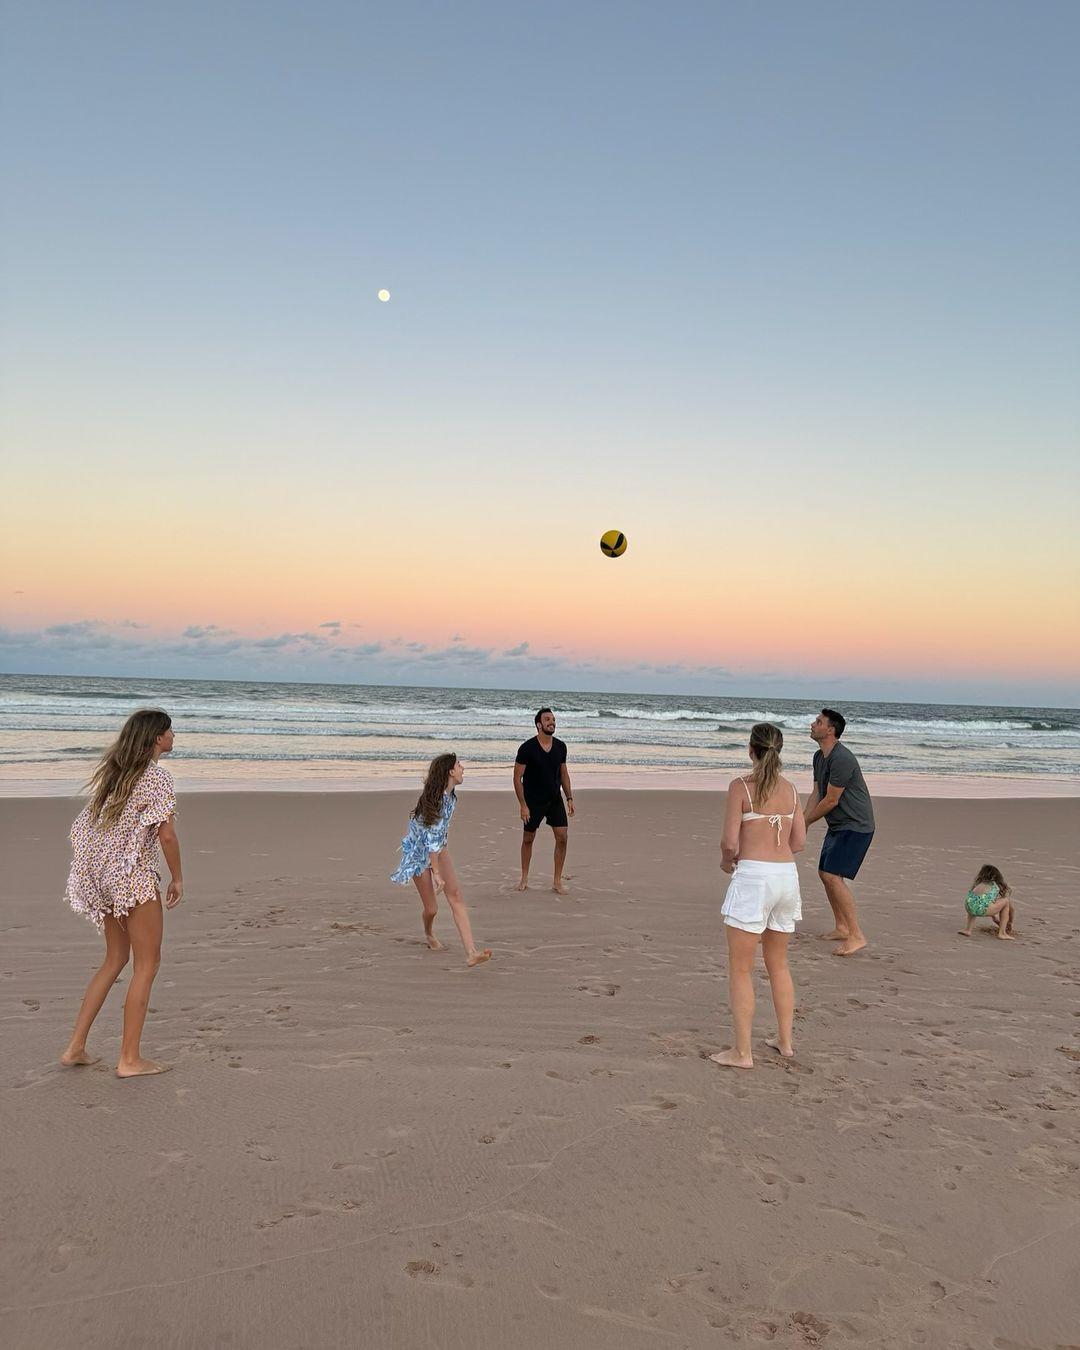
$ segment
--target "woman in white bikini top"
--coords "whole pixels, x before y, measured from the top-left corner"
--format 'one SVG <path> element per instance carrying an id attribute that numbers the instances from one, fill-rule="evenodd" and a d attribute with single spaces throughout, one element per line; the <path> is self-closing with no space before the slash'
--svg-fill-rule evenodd
<path id="1" fill-rule="evenodd" d="M 785 814 L 776 813 L 772 814 L 757 813 L 754 809 L 753 799 L 747 779 L 743 776 L 741 780 L 751 809 L 742 813 L 741 824 L 757 821 L 768 821 L 769 825 L 776 829 L 776 844 L 778 849 L 783 849 L 783 821 L 793 821 L 798 807 L 798 793 L 792 784 L 787 784 L 791 788 L 792 802 L 792 810 Z M 740 847 L 740 857 L 744 852 Z M 790 847 L 787 851 L 789 856 L 791 852 Z"/>

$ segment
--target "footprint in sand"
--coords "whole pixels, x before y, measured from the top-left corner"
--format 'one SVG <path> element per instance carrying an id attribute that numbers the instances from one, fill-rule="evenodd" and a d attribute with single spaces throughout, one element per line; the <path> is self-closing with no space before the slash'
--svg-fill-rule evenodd
<path id="1" fill-rule="evenodd" d="M 609 996 L 614 997 L 619 991 L 621 986 L 617 984 L 607 983 L 602 984 L 592 985 L 583 984 L 576 987 L 579 992 L 586 992 L 593 996 Z"/>

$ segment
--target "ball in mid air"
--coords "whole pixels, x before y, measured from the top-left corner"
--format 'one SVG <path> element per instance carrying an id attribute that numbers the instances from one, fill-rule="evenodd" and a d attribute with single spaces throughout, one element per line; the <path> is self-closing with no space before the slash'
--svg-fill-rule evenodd
<path id="1" fill-rule="evenodd" d="M 390 299 L 390 291 L 384 288 L 379 290 L 377 293 L 377 298 L 382 302 L 388 302 Z"/>
<path id="2" fill-rule="evenodd" d="M 602 552 L 605 556 L 614 558 L 622 556 L 627 548 L 627 541 L 625 535 L 617 530 L 610 530 L 601 535 L 600 546 Z"/>

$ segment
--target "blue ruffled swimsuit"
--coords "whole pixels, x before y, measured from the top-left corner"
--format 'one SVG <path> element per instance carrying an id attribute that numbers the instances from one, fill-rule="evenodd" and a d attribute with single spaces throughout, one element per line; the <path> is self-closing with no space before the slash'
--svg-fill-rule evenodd
<path id="1" fill-rule="evenodd" d="M 390 879 L 397 884 L 406 885 L 415 877 L 427 870 L 430 864 L 430 854 L 442 851 L 446 846 L 450 822 L 456 806 L 456 793 L 444 793 L 442 812 L 437 821 L 430 827 L 425 826 L 420 818 L 414 815 L 410 819 L 408 832 L 401 841 L 401 862 Z"/>

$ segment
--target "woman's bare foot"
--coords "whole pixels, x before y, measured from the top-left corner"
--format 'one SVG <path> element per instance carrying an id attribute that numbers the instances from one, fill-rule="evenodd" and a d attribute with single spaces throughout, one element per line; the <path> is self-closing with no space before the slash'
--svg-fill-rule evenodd
<path id="1" fill-rule="evenodd" d="M 830 941 L 846 941 L 850 936 L 848 932 L 836 929 L 826 934 L 818 934 L 819 940 Z"/>
<path id="2" fill-rule="evenodd" d="M 525 892 L 528 888 L 528 882 L 526 877 L 522 877 L 514 888 L 515 891 L 520 892 Z"/>
<path id="3" fill-rule="evenodd" d="M 845 957 L 853 955 L 867 946 L 869 942 L 863 936 L 858 939 L 848 938 L 839 946 L 833 951 L 832 955 Z"/>
<path id="4" fill-rule="evenodd" d="M 89 1066 L 100 1063 L 100 1057 L 93 1057 L 88 1055 L 85 1049 L 74 1051 L 68 1049 L 60 1057 L 60 1063 L 66 1067 Z"/>
<path id="5" fill-rule="evenodd" d="M 433 951 L 442 951 L 446 950 L 446 946 L 432 933 L 426 933 L 425 938 L 428 948 Z"/>
<path id="6" fill-rule="evenodd" d="M 779 1037 L 766 1038 L 765 1043 L 768 1047 L 772 1048 L 785 1058 L 793 1058 L 795 1053 L 793 1046 L 783 1047 L 780 1042 Z"/>
<path id="7" fill-rule="evenodd" d="M 129 1063 L 121 1063 L 117 1065 L 116 1076 L 120 1078 L 126 1078 L 161 1074 L 170 1071 L 171 1066 L 163 1065 L 154 1061 L 141 1058 Z"/>
<path id="8" fill-rule="evenodd" d="M 552 887 L 552 891 L 560 896 L 564 896 L 569 893 L 567 888 L 561 880 L 555 880 Z"/>
<path id="9" fill-rule="evenodd" d="M 735 1050 L 731 1049 L 708 1056 L 711 1061 L 721 1066 L 743 1069 L 754 1069 L 752 1057 L 744 1057 L 738 1054 Z"/>
<path id="10" fill-rule="evenodd" d="M 475 952 L 467 958 L 467 967 L 474 967 L 491 959 L 493 955 L 492 949 L 482 949 Z"/>

